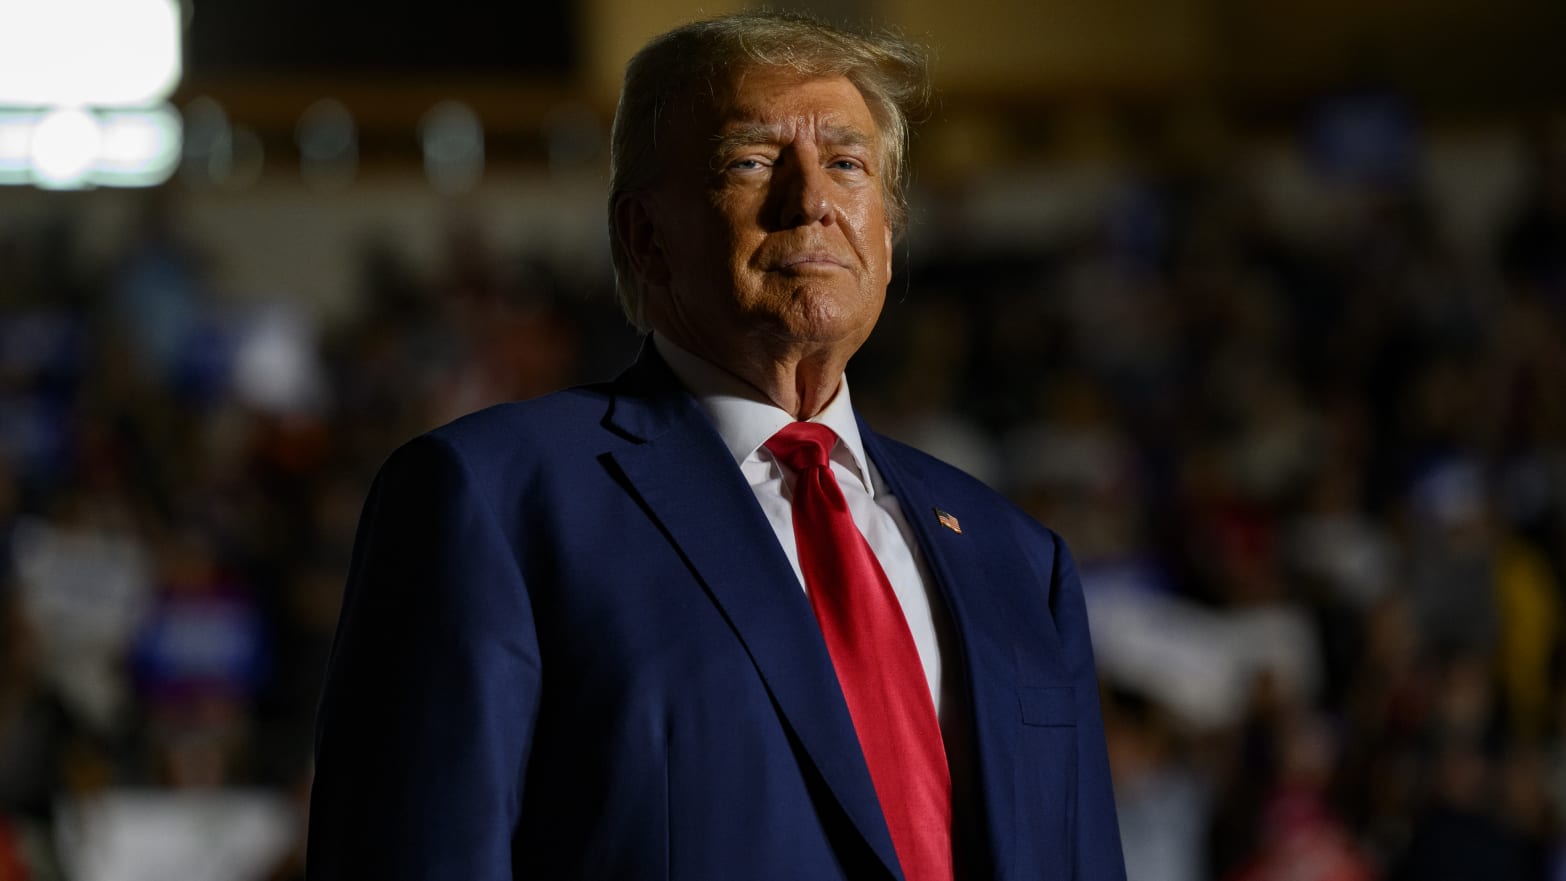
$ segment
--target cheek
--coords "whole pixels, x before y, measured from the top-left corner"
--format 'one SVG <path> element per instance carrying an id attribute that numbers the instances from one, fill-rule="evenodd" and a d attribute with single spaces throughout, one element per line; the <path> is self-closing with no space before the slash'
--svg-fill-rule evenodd
<path id="1" fill-rule="evenodd" d="M 759 230 L 745 201 L 731 196 L 715 198 L 699 227 L 693 226 L 686 234 L 700 238 L 709 263 L 713 268 L 744 264 L 754 246 L 755 232 Z"/>
<path id="2" fill-rule="evenodd" d="M 892 274 L 893 252 L 893 235 L 891 227 L 883 222 L 884 232 L 884 248 L 885 252 L 884 271 L 885 276 L 889 281 Z"/>
<path id="3" fill-rule="evenodd" d="M 732 249 L 727 227 L 720 223 L 715 223 L 711 217 L 691 218 L 686 223 L 672 230 L 670 236 L 676 257 L 676 271 L 693 280 L 708 284 L 728 271 Z"/>
<path id="4" fill-rule="evenodd" d="M 893 238 L 891 227 L 887 222 L 879 198 L 858 206 L 853 221 L 853 234 L 861 249 L 868 270 L 881 276 L 880 282 L 884 283 L 890 280 L 892 270 Z"/>
<path id="5" fill-rule="evenodd" d="M 867 249 L 891 253 L 891 229 L 887 222 L 882 199 L 879 192 L 864 194 L 854 202 L 849 214 L 849 221 L 855 238 Z"/>

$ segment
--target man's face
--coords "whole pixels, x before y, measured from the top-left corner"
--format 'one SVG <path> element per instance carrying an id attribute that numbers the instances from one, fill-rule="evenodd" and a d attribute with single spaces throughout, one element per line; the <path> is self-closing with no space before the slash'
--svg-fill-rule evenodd
<path id="1" fill-rule="evenodd" d="M 697 101 L 689 121 L 678 111 L 667 122 L 668 140 L 660 149 L 664 171 L 648 205 L 663 278 L 653 278 L 648 303 L 652 325 L 678 343 L 732 369 L 733 357 L 755 357 L 740 346 L 773 353 L 836 351 L 845 359 L 867 338 L 880 313 L 890 275 L 892 234 L 885 215 L 881 139 L 870 111 L 858 89 L 846 78 L 806 78 L 782 68 L 750 68 L 740 73 L 730 90 L 719 90 L 711 102 Z"/>

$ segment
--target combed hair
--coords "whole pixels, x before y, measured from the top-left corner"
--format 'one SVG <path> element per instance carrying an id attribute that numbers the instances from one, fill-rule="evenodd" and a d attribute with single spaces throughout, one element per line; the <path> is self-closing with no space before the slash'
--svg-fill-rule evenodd
<path id="1" fill-rule="evenodd" d="M 901 235 L 906 221 L 909 124 L 921 118 L 932 98 L 924 48 L 891 34 L 850 32 L 797 13 L 751 11 L 685 24 L 650 41 L 628 63 L 611 133 L 610 238 L 618 298 L 629 321 L 647 331 L 641 283 L 615 227 L 615 205 L 622 195 L 653 187 L 660 173 L 659 134 L 672 106 L 703 94 L 712 96 L 747 67 L 776 67 L 792 69 L 807 77 L 844 77 L 858 87 L 878 127 L 881 144 L 887 218 L 896 237 Z"/>

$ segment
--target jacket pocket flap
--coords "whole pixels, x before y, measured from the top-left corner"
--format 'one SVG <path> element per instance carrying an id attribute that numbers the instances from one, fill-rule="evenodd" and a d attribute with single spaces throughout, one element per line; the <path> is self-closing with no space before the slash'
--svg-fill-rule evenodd
<path id="1" fill-rule="evenodd" d="M 1022 720 L 1025 724 L 1039 726 L 1074 726 L 1076 722 L 1075 686 L 1035 687 L 1025 687 L 1018 688 L 1021 706 Z"/>

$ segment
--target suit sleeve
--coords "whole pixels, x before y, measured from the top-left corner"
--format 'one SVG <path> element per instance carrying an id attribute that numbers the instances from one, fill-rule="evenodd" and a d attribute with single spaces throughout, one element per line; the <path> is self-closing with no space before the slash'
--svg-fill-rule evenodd
<path id="1" fill-rule="evenodd" d="M 1125 871 L 1112 785 L 1096 673 L 1082 588 L 1076 565 L 1064 541 L 1052 531 L 1045 530 L 1054 547 L 1054 563 L 1050 589 L 1050 607 L 1077 702 L 1078 781 L 1074 878 L 1080 881 L 1124 881 Z"/>
<path id="2" fill-rule="evenodd" d="M 530 603 L 514 546 L 467 466 L 446 442 L 427 435 L 396 452 L 376 478 L 362 517 L 319 712 L 307 858 L 310 881 L 453 879 L 488 881 L 512 879 L 511 842 L 519 815 L 525 770 L 540 696 L 539 654 Z"/>

